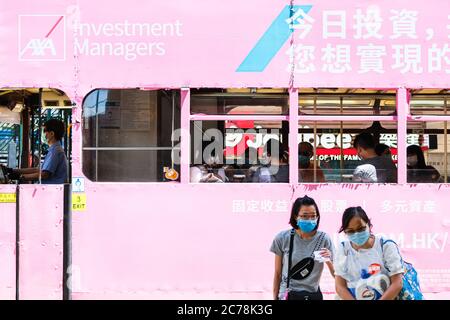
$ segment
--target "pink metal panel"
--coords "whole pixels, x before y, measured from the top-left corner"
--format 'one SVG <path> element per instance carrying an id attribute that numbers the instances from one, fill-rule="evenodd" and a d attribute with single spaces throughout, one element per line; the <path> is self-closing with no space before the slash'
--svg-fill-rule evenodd
<path id="1" fill-rule="evenodd" d="M 190 89 L 184 87 L 181 91 L 181 126 L 180 130 L 181 136 L 181 165 L 180 172 L 181 176 L 180 181 L 182 183 L 189 183 L 190 179 L 190 118 L 189 120 L 190 112 Z"/>
<path id="2" fill-rule="evenodd" d="M 327 116 L 321 116 L 319 115 L 315 116 L 311 116 L 299 115 L 299 120 L 302 121 L 318 121 L 316 122 L 325 121 L 335 121 L 333 122 L 342 121 L 356 122 L 361 121 L 396 121 L 398 117 L 394 116 L 343 116 L 339 115 Z"/>
<path id="3" fill-rule="evenodd" d="M 398 183 L 403 184 L 407 183 L 407 151 L 406 153 L 407 145 L 407 115 L 409 112 L 409 92 L 404 88 L 399 88 L 397 91 L 396 102 L 398 121 L 397 143 L 398 145 L 398 160 L 397 164 L 398 168 Z"/>
<path id="4" fill-rule="evenodd" d="M 298 121 L 299 117 L 298 112 L 298 89 L 292 88 L 289 92 L 289 116 L 290 120 L 289 125 L 289 163 L 291 164 L 289 170 L 289 180 L 292 185 L 296 185 L 298 182 L 298 147 Z"/>
<path id="5" fill-rule="evenodd" d="M 450 256 L 448 199 L 449 185 L 381 185 L 333 184 L 291 186 L 287 184 L 195 184 L 191 185 L 141 184 L 86 184 L 87 210 L 73 214 L 73 299 L 132 298 L 158 298 L 165 299 L 194 298 L 215 298 L 270 299 L 273 274 L 273 254 L 268 251 L 273 238 L 279 231 L 289 229 L 288 223 L 291 205 L 295 198 L 306 194 L 315 198 L 319 205 L 322 217 L 320 229 L 328 232 L 339 246 L 338 235 L 343 210 L 349 206 L 361 205 L 372 219 L 375 232 L 393 236 L 400 246 L 405 259 L 412 261 L 417 269 L 425 292 L 450 292 L 450 284 L 447 280 L 448 273 L 435 271 L 450 269 L 450 259 L 442 259 Z M 324 292 L 334 293 L 334 284 L 325 269 L 322 287 Z"/>
<path id="6" fill-rule="evenodd" d="M 408 116 L 408 120 L 415 121 L 450 121 L 450 116 L 410 116 L 412 115 Z"/>
<path id="7" fill-rule="evenodd" d="M 0 203 L 0 300 L 14 300 L 16 295 L 16 203 Z M 16 185 L 0 185 L 0 194 L 16 194 Z"/>
<path id="8" fill-rule="evenodd" d="M 62 299 L 63 251 L 63 185 L 21 185 L 19 193 L 20 197 L 19 202 L 19 271 L 19 299 Z"/>
<path id="9" fill-rule="evenodd" d="M 229 115 L 202 115 L 196 114 L 190 116 L 190 120 L 209 121 L 220 121 L 231 120 L 229 121 L 236 120 L 245 120 L 266 121 L 287 121 L 290 117 L 286 115 Z"/>
<path id="10" fill-rule="evenodd" d="M 311 0 L 306 2 L 294 1 L 295 6 L 311 6 L 303 29 L 297 21 L 293 22 L 294 31 L 291 35 L 284 15 L 277 19 L 292 2 L 275 0 L 228 1 L 210 0 L 206 6 L 203 0 L 144 1 L 130 0 L 125 3 L 100 0 L 93 2 L 88 0 L 70 1 L 45 0 L 25 5 L 10 1 L 3 3 L 1 16 L 2 26 L 1 41 L 11 45 L 3 47 L 0 56 L 0 86 L 29 87 L 44 86 L 61 88 L 82 85 L 89 88 L 136 87 L 166 88 L 195 87 L 289 87 L 293 69 L 294 87 L 319 87 L 384 88 L 403 86 L 415 88 L 445 88 L 448 84 L 447 77 L 449 66 L 445 59 L 445 52 L 448 41 L 448 15 L 450 3 L 446 0 L 433 0 L 433 5 L 419 0 L 335 1 Z M 238 69 L 248 55 L 259 68 L 245 71 Z M 265 52 L 252 51 L 265 34 L 270 41 L 260 45 L 273 50 Z M 269 27 L 277 20 L 284 32 L 274 33 Z M 366 24 L 368 18 L 375 20 L 373 24 Z M 274 48 L 275 42 L 279 37 L 282 41 Z M 102 15 L 97 15 L 98 7 L 102 8 Z M 212 16 L 210 12 L 221 12 Z"/>

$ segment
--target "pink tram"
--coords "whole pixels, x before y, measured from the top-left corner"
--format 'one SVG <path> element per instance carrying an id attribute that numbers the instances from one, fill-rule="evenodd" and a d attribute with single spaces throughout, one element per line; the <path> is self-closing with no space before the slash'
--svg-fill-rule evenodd
<path id="1" fill-rule="evenodd" d="M 70 184 L 17 183 L 0 176 L 0 299 L 272 299 L 273 255 L 268 251 L 275 233 L 288 228 L 290 206 L 295 199 L 306 194 L 317 200 L 322 214 L 321 228 L 339 241 L 338 229 L 344 208 L 361 204 L 373 219 L 376 231 L 396 239 L 405 257 L 416 265 L 426 298 L 450 298 L 450 205 L 448 124 L 450 120 L 450 4 L 447 0 L 350 1 L 208 0 L 132 1 L 64 1 L 14 2 L 1 0 L 0 25 L 0 162 L 5 165 L 27 167 L 41 163 L 46 151 L 41 132 L 42 118 L 59 117 L 65 121 L 68 131 L 62 142 L 70 162 Z M 351 176 L 358 159 L 351 143 L 354 136 L 363 131 L 372 132 L 378 141 L 388 146 L 398 170 L 398 183 L 356 183 Z M 259 150 L 269 138 L 277 139 L 288 148 L 289 180 L 275 183 L 258 183 L 247 179 L 250 168 L 240 165 L 247 148 Z M 215 140 L 223 146 L 219 163 L 224 183 L 205 183 L 195 177 L 194 166 L 202 164 L 203 142 Z M 425 183 L 408 179 L 407 146 L 420 145 L 428 164 L 440 172 L 438 180 Z M 306 141 L 314 146 L 309 178 L 305 179 L 299 169 L 299 144 Z M 328 298 L 334 298 L 334 281 L 325 274 L 320 288 Z"/>

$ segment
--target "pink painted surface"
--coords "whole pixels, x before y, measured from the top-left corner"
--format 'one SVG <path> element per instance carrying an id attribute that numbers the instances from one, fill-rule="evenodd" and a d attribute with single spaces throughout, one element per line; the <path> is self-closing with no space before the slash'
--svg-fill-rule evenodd
<path id="1" fill-rule="evenodd" d="M 268 250 L 275 233 L 288 227 L 289 207 L 295 197 L 306 193 L 316 198 L 323 208 L 322 230 L 335 234 L 345 205 L 363 205 L 373 219 L 376 232 L 394 233 L 397 238 L 403 234 L 403 251 L 406 258 L 413 261 L 423 279 L 424 290 L 431 296 L 449 296 L 448 272 L 450 265 L 448 244 L 449 214 L 449 185 L 375 185 L 367 186 L 345 185 L 188 185 L 186 175 L 181 184 L 130 184 L 86 183 L 87 207 L 86 212 L 73 212 L 73 298 L 271 298 L 273 256 Z M 285 43 L 262 72 L 241 73 L 236 69 L 279 13 L 290 1 L 269 0 L 247 1 L 202 1 L 127 1 L 127 6 L 109 1 L 67 1 L 45 0 L 25 6 L 3 0 L 0 15 L 0 87 L 54 87 L 64 90 L 77 105 L 74 109 L 73 176 L 82 176 L 81 151 L 81 106 L 83 97 L 94 88 L 150 87 L 289 87 L 289 40 Z M 304 3 L 314 5 L 310 13 L 315 25 L 305 39 L 300 39 L 298 30 L 293 36 L 294 44 L 314 47 L 313 70 L 307 73 L 294 72 L 294 82 L 297 87 L 432 88 L 448 88 L 448 52 L 442 51 L 448 42 L 450 2 L 443 0 L 428 1 L 326 1 L 312 0 Z M 62 191 L 58 187 L 22 186 L 21 207 L 20 298 L 62 298 Z M 122 56 L 96 55 L 74 51 L 74 44 L 86 41 L 103 45 L 109 43 L 164 42 L 165 55 L 146 55 L 129 61 Z M 108 23 L 173 23 L 178 20 L 182 25 L 182 36 L 160 37 L 95 35 L 100 30 L 111 34 Z M 380 7 L 383 24 L 379 31 L 383 38 L 355 39 L 354 16 L 360 8 L 364 14 L 371 4 Z M 350 46 L 350 70 L 340 74 L 324 71 L 321 54 L 326 44 Z M 390 10 L 417 10 L 418 19 L 414 29 L 417 38 L 407 36 L 391 39 L 393 28 Z M 61 44 L 65 50 L 65 61 L 29 60 L 31 51 L 41 52 L 37 47 L 21 51 L 30 43 L 43 45 L 42 38 L 47 36 L 61 15 L 65 16 L 49 36 L 54 42 L 57 57 L 61 55 Z M 357 53 L 358 46 L 386 46 L 382 70 L 360 73 L 361 60 Z M 324 15 L 326 10 L 346 12 L 346 38 L 323 38 Z M 403 66 L 393 58 L 394 46 L 420 46 L 421 56 L 417 66 L 424 69 L 416 74 L 414 70 L 402 72 Z M 429 50 L 441 58 L 441 70 L 430 70 Z M 40 23 L 26 17 L 19 33 L 19 15 L 47 15 Z M 81 35 L 74 27 L 74 22 L 91 26 L 91 36 Z M 330 293 L 334 287 L 325 274 L 323 288 Z M 189 112 L 184 108 L 182 123 L 186 128 Z M 182 142 L 182 156 L 185 160 L 189 144 Z M 233 200 L 236 210 L 244 205 L 248 212 L 233 212 Z M 293 61 L 300 63 L 301 53 L 296 51 Z M 181 174 L 189 167 L 184 162 Z M 45 55 L 52 54 L 47 47 Z"/>
<path id="2" fill-rule="evenodd" d="M 68 1 L 45 0 L 24 5 L 2 0 L 0 43 L 0 86 L 24 87 L 37 85 L 60 88 L 77 86 L 82 82 L 83 92 L 98 87 L 247 87 L 289 87 L 290 73 L 288 50 L 291 38 L 285 42 L 262 71 L 252 72 L 235 72 L 239 66 L 279 14 L 291 2 L 278 0 L 238 1 L 209 0 L 207 5 L 201 0 L 146 1 L 128 0 L 125 7 L 122 2 L 80 0 L 76 2 Z M 419 87 L 448 87 L 447 77 L 450 67 L 448 60 L 448 43 L 450 2 L 446 0 L 418 1 L 399 0 L 357 1 L 350 0 L 334 1 L 309 0 L 305 1 L 294 1 L 294 5 L 312 5 L 309 13 L 311 30 L 304 34 L 297 29 L 292 36 L 295 54 L 294 85 L 300 87 L 368 87 L 374 88 Z M 326 50 L 331 50 L 331 57 L 338 45 L 340 54 L 350 52 L 327 64 Z M 366 47 L 371 45 L 380 51 L 381 60 L 373 59 Z M 375 12 L 374 25 L 366 27 L 362 23 L 367 15 Z M 141 27 L 129 26 L 148 22 L 150 34 L 141 34 Z M 303 54 L 304 47 L 312 48 L 311 54 Z M 310 57 L 309 61 L 303 61 L 302 56 Z M 344 70 L 337 74 L 333 68 Z M 54 28 L 61 16 L 65 17 Z"/>
<path id="3" fill-rule="evenodd" d="M 288 143 L 289 147 L 289 163 L 295 163 L 299 161 L 297 159 L 298 155 L 298 121 L 299 117 L 298 112 L 298 91 L 295 89 L 291 89 L 289 93 L 289 139 Z M 298 177 L 298 173 L 297 166 L 289 166 L 289 180 L 290 184 L 297 184 L 299 180 Z"/>
<path id="4" fill-rule="evenodd" d="M 180 170 L 181 175 L 180 180 L 181 183 L 189 183 L 190 179 L 190 122 L 189 118 L 190 114 L 190 90 L 187 88 L 183 88 L 181 91 L 181 123 L 180 127 L 181 131 L 180 138 L 181 136 L 181 149 L 183 150 L 180 155 L 180 162 L 181 166 Z"/>
<path id="5" fill-rule="evenodd" d="M 414 263 L 419 273 L 424 291 L 428 293 L 445 293 L 450 291 L 450 245 L 448 237 L 450 229 L 449 201 L 446 197 L 450 187 L 433 185 L 410 186 L 380 185 L 316 185 L 291 187 L 287 184 L 274 185 L 219 185 L 97 184 L 87 183 L 87 211 L 73 214 L 73 267 L 76 271 L 73 277 L 73 299 L 132 298 L 213 298 L 270 299 L 273 271 L 273 254 L 268 251 L 273 238 L 280 231 L 288 228 L 290 205 L 295 198 L 307 194 L 315 198 L 321 209 L 321 228 L 338 241 L 337 232 L 343 210 L 348 206 L 362 205 L 373 220 L 375 232 L 392 236 L 398 241 L 405 259 Z M 334 292 L 334 284 L 325 271 L 321 290 L 330 293 Z"/>
<path id="6" fill-rule="evenodd" d="M 15 255 L 16 247 L 16 203 L 0 203 L 0 300 L 14 300 L 16 293 L 16 253 Z M 0 193 L 16 193 L 16 185 L 0 185 Z"/>
<path id="7" fill-rule="evenodd" d="M 398 158 L 397 162 L 398 168 L 398 183 L 403 184 L 407 183 L 407 149 L 406 145 L 407 137 L 407 114 L 409 114 L 409 92 L 404 88 L 399 88 L 397 91 L 396 102 L 396 106 L 398 117 L 398 126 L 397 141 L 399 141 L 398 148 Z"/>
<path id="8" fill-rule="evenodd" d="M 20 232 L 19 259 L 19 299 L 62 299 L 63 233 L 63 186 L 59 185 L 20 185 L 20 191 L 19 216 Z"/>

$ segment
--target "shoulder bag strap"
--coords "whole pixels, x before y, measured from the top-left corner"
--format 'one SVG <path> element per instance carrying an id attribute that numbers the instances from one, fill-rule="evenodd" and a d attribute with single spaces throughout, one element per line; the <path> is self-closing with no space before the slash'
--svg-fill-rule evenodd
<path id="1" fill-rule="evenodd" d="M 290 283 L 291 273 L 292 257 L 293 245 L 295 234 L 295 229 L 292 229 L 290 235 L 289 253 L 288 256 L 288 272 L 287 279 L 286 290 L 290 289 L 289 288 Z"/>

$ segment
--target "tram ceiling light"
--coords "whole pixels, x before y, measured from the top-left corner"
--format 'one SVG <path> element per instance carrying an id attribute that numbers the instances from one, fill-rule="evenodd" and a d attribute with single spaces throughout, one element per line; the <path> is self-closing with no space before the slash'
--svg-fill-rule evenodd
<path id="1" fill-rule="evenodd" d="M 257 93 L 286 93 L 286 89 L 282 88 L 259 88 L 255 90 L 257 90 Z"/>
<path id="2" fill-rule="evenodd" d="M 355 100 L 345 100 L 344 98 L 343 103 L 345 105 L 370 105 L 372 101 L 370 100 L 362 100 L 357 99 Z M 340 100 L 335 100 L 329 99 L 331 100 L 325 99 L 319 99 L 321 100 L 316 100 L 316 104 L 319 105 L 326 105 L 333 104 L 337 107 L 341 106 L 340 105 Z M 299 104 L 308 104 L 312 105 L 314 104 L 314 100 L 313 99 L 309 99 L 303 100 L 304 99 L 299 99 Z"/>
<path id="3" fill-rule="evenodd" d="M 411 103 L 411 105 L 431 105 L 442 106 L 444 105 L 444 101 L 442 100 L 412 100 Z"/>
<path id="4" fill-rule="evenodd" d="M 250 89 L 248 88 L 227 88 L 226 91 L 228 93 L 250 93 Z"/>

